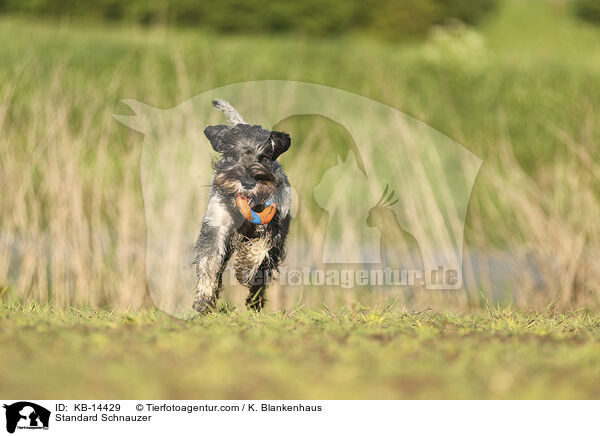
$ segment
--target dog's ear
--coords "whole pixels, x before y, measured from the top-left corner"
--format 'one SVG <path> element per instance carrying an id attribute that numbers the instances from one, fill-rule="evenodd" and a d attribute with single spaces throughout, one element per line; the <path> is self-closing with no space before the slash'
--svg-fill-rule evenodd
<path id="1" fill-rule="evenodd" d="M 204 129 L 204 133 L 210 142 L 213 149 L 217 152 L 223 152 L 223 135 L 230 127 L 226 125 L 217 125 L 215 126 L 208 126 Z"/>
<path id="2" fill-rule="evenodd" d="M 283 153 L 288 150 L 291 144 L 291 139 L 289 134 L 282 132 L 272 131 L 270 135 L 270 139 L 271 146 L 273 150 L 272 159 L 274 161 Z"/>

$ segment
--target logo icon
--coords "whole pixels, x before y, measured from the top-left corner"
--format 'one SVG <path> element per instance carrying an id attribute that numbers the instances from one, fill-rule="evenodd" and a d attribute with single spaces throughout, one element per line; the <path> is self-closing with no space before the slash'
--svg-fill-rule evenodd
<path id="1" fill-rule="evenodd" d="M 8 405 L 2 405 L 6 410 L 6 429 L 10 434 L 14 433 L 16 429 L 48 429 L 51 412 L 43 407 L 31 402 L 21 401 Z"/>

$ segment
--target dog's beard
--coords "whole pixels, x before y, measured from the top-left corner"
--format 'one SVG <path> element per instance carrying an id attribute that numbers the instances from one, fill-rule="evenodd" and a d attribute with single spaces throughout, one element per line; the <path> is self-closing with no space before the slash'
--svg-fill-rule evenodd
<path id="1" fill-rule="evenodd" d="M 230 197 L 233 202 L 237 195 L 243 195 L 247 197 L 250 206 L 253 206 L 266 203 L 264 202 L 271 197 L 274 191 L 275 183 L 271 181 L 259 180 L 254 187 L 250 189 L 244 188 L 240 180 L 236 178 L 232 178 L 223 173 L 215 174 L 215 177 L 213 183 L 220 191 L 223 194 Z"/>

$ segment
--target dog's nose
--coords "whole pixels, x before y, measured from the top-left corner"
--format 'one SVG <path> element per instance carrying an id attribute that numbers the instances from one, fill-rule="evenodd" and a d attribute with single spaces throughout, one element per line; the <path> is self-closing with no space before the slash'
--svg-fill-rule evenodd
<path id="1" fill-rule="evenodd" d="M 255 187 L 256 183 L 254 180 L 243 180 L 242 183 L 243 188 L 247 189 L 251 189 Z"/>

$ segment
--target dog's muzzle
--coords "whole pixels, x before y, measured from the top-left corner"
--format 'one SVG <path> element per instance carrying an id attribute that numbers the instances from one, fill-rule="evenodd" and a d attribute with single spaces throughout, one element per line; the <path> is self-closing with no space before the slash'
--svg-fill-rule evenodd
<path id="1" fill-rule="evenodd" d="M 271 197 L 265 203 L 265 208 L 259 213 L 252 210 L 248 203 L 247 197 L 239 193 L 236 197 L 236 203 L 239 210 L 242 215 L 250 222 L 256 224 L 265 224 L 270 222 L 274 216 L 276 211 L 276 204 Z"/>

